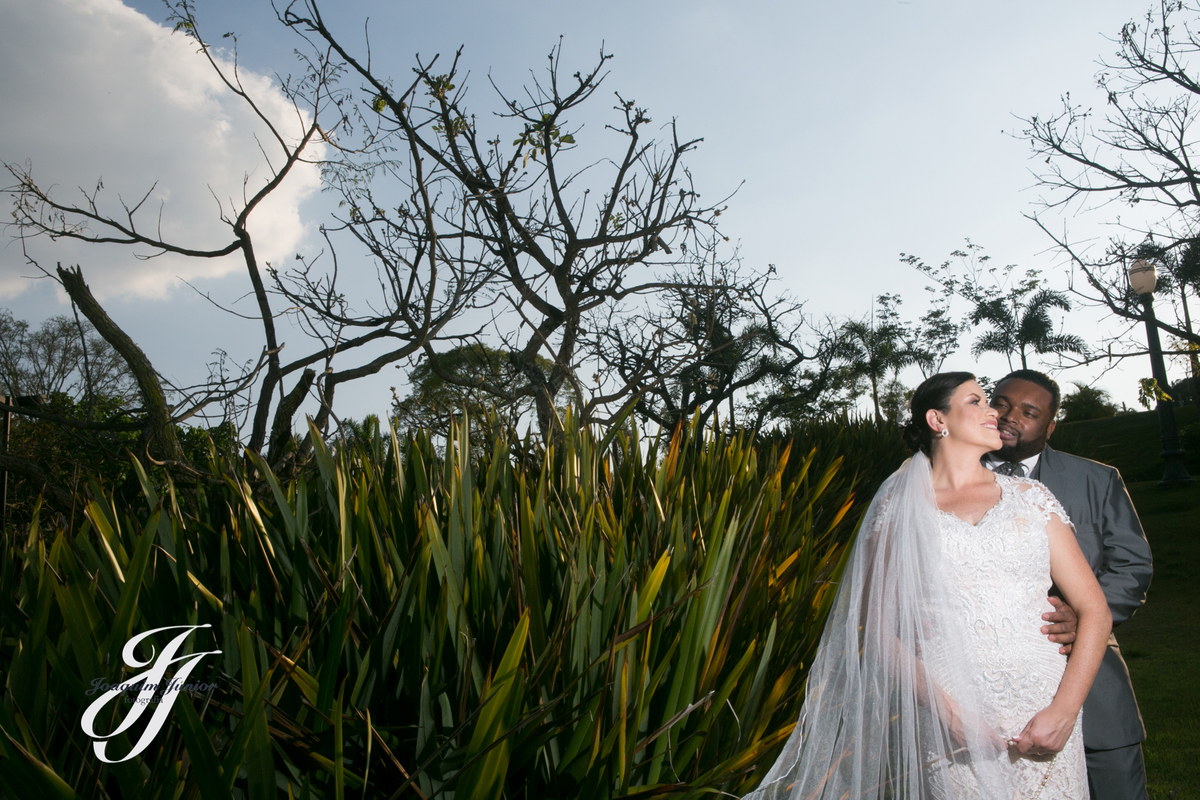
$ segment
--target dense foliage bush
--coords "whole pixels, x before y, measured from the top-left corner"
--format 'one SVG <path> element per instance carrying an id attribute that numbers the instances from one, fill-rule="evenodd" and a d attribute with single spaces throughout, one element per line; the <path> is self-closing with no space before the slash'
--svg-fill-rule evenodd
<path id="1" fill-rule="evenodd" d="M 121 398 L 101 396 L 78 401 L 63 393 L 54 393 L 39 410 L 81 423 L 102 420 L 128 423 L 128 430 L 114 431 L 69 427 L 54 421 L 12 413 L 8 454 L 32 465 L 41 476 L 37 477 L 9 471 L 7 507 L 10 522 L 22 528 L 29 524 L 35 505 L 40 505 L 42 518 L 47 519 L 52 514 L 61 514 L 71 519 L 80 509 L 74 501 L 82 497 L 89 479 L 116 493 L 118 504 L 136 502 L 142 491 L 132 468 L 130 454 L 139 450 L 139 433 L 129 410 L 130 404 Z M 177 425 L 176 430 L 185 454 L 193 463 L 206 464 L 210 446 L 227 459 L 238 450 L 236 428 L 231 422 L 224 422 L 212 428 Z M 152 470 L 154 477 L 163 478 L 162 470 Z"/>
<path id="2" fill-rule="evenodd" d="M 1111 418 L 1117 414 L 1118 408 L 1110 399 L 1109 393 L 1105 390 L 1076 382 L 1075 391 L 1062 397 L 1061 404 L 1061 422 L 1075 422 L 1087 420 Z"/>
<path id="3" fill-rule="evenodd" d="M 1184 449 L 1193 453 L 1200 452 L 1200 422 L 1193 422 L 1179 428 L 1179 434 L 1180 442 Z"/>
<path id="4" fill-rule="evenodd" d="M 599 437 L 577 430 L 547 449 L 501 435 L 473 461 L 463 427 L 441 457 L 424 436 L 401 442 L 374 429 L 332 450 L 317 443 L 314 468 L 282 483 L 255 457 L 236 462 L 210 450 L 215 481 L 188 491 L 152 483 L 137 464 L 145 501 L 126 507 L 96 483 L 83 526 L 73 531 L 35 517 L 26 537 L 7 539 L 0 562 L 0 729 L 0 787 L 11 797 L 441 797 L 446 798 L 696 796 L 718 789 L 740 794 L 755 784 L 796 722 L 805 676 L 862 497 L 871 494 L 831 445 L 753 447 L 747 438 L 680 430 L 672 440 L 650 440 L 630 428 Z M 206 625 L 188 640 L 188 652 L 222 651 L 201 661 L 189 680 L 209 687 L 198 695 L 182 694 L 149 749 L 127 762 L 103 764 L 79 726 L 94 680 L 116 684 L 136 671 L 122 665 L 122 647 L 136 634 L 169 625 Z M 810 431 L 810 439 L 856 448 L 854 462 L 882 471 L 877 432 L 837 425 Z M 129 707 L 113 702 L 96 723 L 100 732 L 114 731 Z M 109 757 L 128 753 L 137 728 L 112 737 Z"/>
<path id="5" fill-rule="evenodd" d="M 13 472 L 9 472 L 8 509 L 10 520 L 19 525 L 28 525 L 35 504 L 43 502 L 43 517 L 48 509 L 70 516 L 71 505 L 45 493 L 47 483 L 73 492 L 85 486 L 89 478 L 97 479 L 109 486 L 122 485 L 131 472 L 128 450 L 136 447 L 137 431 L 100 431 L 72 428 L 52 422 L 12 413 L 8 454 L 32 463 L 43 474 L 41 481 Z M 122 419 L 126 402 L 121 398 L 101 396 L 93 398 L 90 405 L 60 392 L 51 394 L 40 409 L 82 423 L 95 419 Z"/>

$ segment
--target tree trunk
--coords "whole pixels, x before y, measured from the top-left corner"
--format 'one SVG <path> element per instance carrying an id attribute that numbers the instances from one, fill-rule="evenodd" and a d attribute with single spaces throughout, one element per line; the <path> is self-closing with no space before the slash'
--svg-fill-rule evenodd
<path id="1" fill-rule="evenodd" d="M 1187 284 L 1180 280 L 1180 285 L 1182 308 L 1184 315 L 1185 329 L 1190 334 L 1194 334 L 1187 299 Z M 1194 380 L 1200 376 L 1200 353 L 1199 355 L 1193 342 L 1189 348 L 1189 360 L 1191 376 Z M 1197 387 L 1193 387 L 1193 391 L 1197 391 Z"/>
<path id="2" fill-rule="evenodd" d="M 138 386 L 146 415 L 142 436 L 148 453 L 157 459 L 188 464 L 187 460 L 179 443 L 171 416 L 171 410 L 156 372 L 146 355 L 110 317 L 95 299 L 84 281 L 80 268 L 65 269 L 59 264 L 57 270 L 63 288 L 100 335 L 113 347 L 127 364 Z"/>
<path id="3" fill-rule="evenodd" d="M 283 378 L 279 354 L 279 346 L 268 296 L 260 274 L 251 239 L 243 224 L 239 224 L 235 229 L 258 307 L 263 326 L 268 362 L 254 412 L 249 449 L 260 453 L 266 443 L 268 416 L 273 395 Z"/>
<path id="4" fill-rule="evenodd" d="M 284 454 L 284 450 L 291 437 L 291 423 L 293 418 L 306 396 L 314 381 L 316 373 L 312 368 L 306 368 L 293 389 L 285 396 L 277 407 L 272 427 L 267 460 L 273 467 L 277 466 Z"/>

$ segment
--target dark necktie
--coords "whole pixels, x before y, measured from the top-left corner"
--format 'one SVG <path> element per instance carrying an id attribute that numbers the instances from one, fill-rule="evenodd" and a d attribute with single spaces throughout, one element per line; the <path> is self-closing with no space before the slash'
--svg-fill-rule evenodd
<path id="1" fill-rule="evenodd" d="M 999 474 L 1017 477 L 1025 477 L 1025 466 L 1019 462 L 1003 462 L 996 467 L 994 471 Z"/>

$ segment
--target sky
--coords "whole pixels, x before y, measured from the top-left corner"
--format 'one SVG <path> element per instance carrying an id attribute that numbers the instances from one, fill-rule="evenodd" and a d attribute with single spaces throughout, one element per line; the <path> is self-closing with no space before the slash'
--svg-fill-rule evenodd
<path id="1" fill-rule="evenodd" d="M 343 0 L 325 9 L 336 32 L 358 47 L 367 24 L 378 70 L 404 80 L 416 56 L 449 55 L 462 46 L 474 103 L 491 104 L 489 79 L 517 91 L 561 39 L 568 74 L 591 63 L 601 48 L 614 55 L 604 87 L 647 107 L 657 122 L 675 119 L 683 136 L 705 139 L 688 163 L 706 200 L 734 193 L 722 223 L 748 267 L 777 266 L 783 286 L 815 316 L 863 316 L 879 293 L 899 293 L 912 320 L 924 311 L 926 278 L 898 260 L 902 251 L 938 264 L 969 237 L 998 263 L 1043 270 L 1056 288 L 1066 288 L 1069 270 L 1044 233 L 1027 219 L 1043 196 L 1020 118 L 1057 110 L 1064 92 L 1086 105 L 1097 100 L 1093 78 L 1122 24 L 1143 9 L 1127 1 L 970 3 L 952 0 L 814 2 L 618 0 L 603 3 Z M 166 6 L 150 0 L 0 0 L 0 162 L 31 166 L 35 177 L 65 199 L 101 185 L 109 210 L 147 198 L 148 223 L 196 247 L 217 247 L 230 239 L 219 218 L 266 175 L 256 127 L 244 106 L 224 90 L 191 41 L 165 27 Z M 261 344 L 253 326 L 215 308 L 248 303 L 244 267 L 237 258 L 201 261 L 171 256 L 145 260 L 125 246 L 15 240 L 7 228 L 0 251 L 0 305 L 31 322 L 70 310 L 61 291 L 28 262 L 80 264 L 92 289 L 163 374 L 180 385 L 202 381 L 218 347 L 236 363 L 255 358 Z M 257 0 L 197 0 L 197 15 L 210 41 L 236 31 L 240 73 L 268 115 L 295 127 L 273 77 L 296 70 L 294 35 L 278 24 L 268 3 Z M 264 260 L 278 262 L 322 249 L 316 231 L 330 209 L 315 167 L 294 173 L 253 218 L 251 229 Z M 392 370 L 339 393 L 340 413 L 384 413 L 402 373 Z M 1118 402 L 1136 404 L 1136 380 L 1150 369 L 1139 362 L 1105 374 L 1097 366 L 1059 372 L 1060 383 L 1098 381 Z M 1050 216 L 1077 237 L 1100 237 L 1117 212 L 1100 208 L 1081 216 Z M 1003 358 L 971 358 L 968 343 L 944 365 L 997 377 L 1008 370 Z M 1065 329 L 1091 339 L 1108 324 L 1099 312 L 1072 312 Z M 585 130 L 602 129 L 603 114 L 585 122 Z"/>

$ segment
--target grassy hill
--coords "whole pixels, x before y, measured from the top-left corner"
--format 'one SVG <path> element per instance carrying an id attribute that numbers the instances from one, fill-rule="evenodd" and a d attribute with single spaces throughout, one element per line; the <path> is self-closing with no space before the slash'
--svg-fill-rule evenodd
<path id="1" fill-rule="evenodd" d="M 1148 733 L 1144 747 L 1151 800 L 1200 797 L 1200 697 L 1200 581 L 1196 572 L 1200 564 L 1200 451 L 1200 447 L 1188 453 L 1184 463 L 1197 482 L 1193 487 L 1164 490 L 1156 486 L 1163 473 L 1157 418 L 1153 411 L 1109 419 L 1059 425 L 1050 443 L 1055 448 L 1112 464 L 1122 472 L 1151 544 L 1155 561 L 1155 573 L 1146 605 L 1117 631 L 1130 670 Z M 1197 421 L 1196 407 L 1177 408 L 1177 420 L 1180 427 Z"/>

